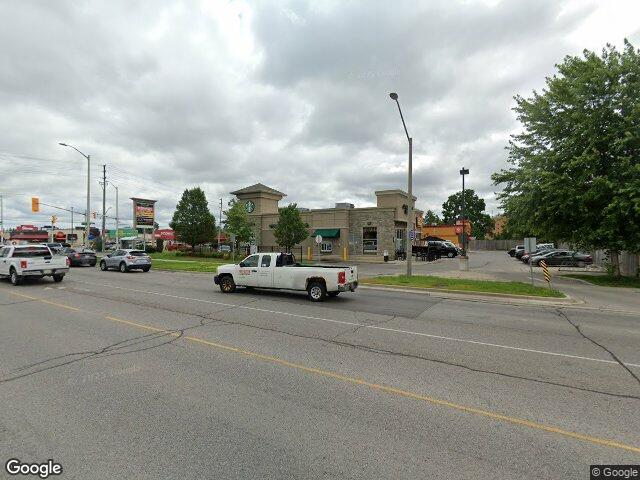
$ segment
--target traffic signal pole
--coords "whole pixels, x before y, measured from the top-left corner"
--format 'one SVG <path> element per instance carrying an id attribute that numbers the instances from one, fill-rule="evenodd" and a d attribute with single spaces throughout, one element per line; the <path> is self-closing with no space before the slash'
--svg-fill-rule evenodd
<path id="1" fill-rule="evenodd" d="M 103 164 L 103 180 L 102 187 L 103 191 L 102 202 L 102 218 L 101 241 L 101 247 L 100 252 L 104 252 L 104 242 L 106 223 L 105 225 L 106 219 L 106 210 L 105 212 L 106 206 L 106 184 L 107 186 L 106 177 L 106 165 Z"/>

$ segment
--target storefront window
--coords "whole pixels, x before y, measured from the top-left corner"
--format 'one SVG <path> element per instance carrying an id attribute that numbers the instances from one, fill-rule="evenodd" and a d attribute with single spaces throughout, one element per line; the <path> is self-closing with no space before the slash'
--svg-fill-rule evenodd
<path id="1" fill-rule="evenodd" d="M 376 253 L 378 249 L 377 227 L 363 227 L 363 253 Z"/>
<path id="2" fill-rule="evenodd" d="M 331 253 L 332 251 L 332 243 L 328 242 L 323 242 L 320 247 L 321 248 L 321 252 L 327 253 Z"/>

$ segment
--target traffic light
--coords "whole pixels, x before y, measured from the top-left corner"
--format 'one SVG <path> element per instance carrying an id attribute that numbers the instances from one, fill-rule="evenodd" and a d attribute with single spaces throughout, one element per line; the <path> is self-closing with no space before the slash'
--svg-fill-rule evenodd
<path id="1" fill-rule="evenodd" d="M 51 218 L 51 222 L 52 226 L 56 224 L 57 222 L 58 217 L 54 215 Z"/>
<path id="2" fill-rule="evenodd" d="M 31 197 L 31 206 L 32 212 L 39 212 L 39 198 L 37 197 Z"/>

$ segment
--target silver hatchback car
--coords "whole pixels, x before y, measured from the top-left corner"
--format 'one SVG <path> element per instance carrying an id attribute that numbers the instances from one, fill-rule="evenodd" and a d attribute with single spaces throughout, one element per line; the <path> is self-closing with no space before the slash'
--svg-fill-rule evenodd
<path id="1" fill-rule="evenodd" d="M 107 255 L 100 261 L 100 270 L 105 271 L 115 267 L 124 273 L 133 270 L 138 269 L 147 272 L 151 269 L 151 259 L 144 251 L 132 249 L 119 249 L 114 252 Z"/>

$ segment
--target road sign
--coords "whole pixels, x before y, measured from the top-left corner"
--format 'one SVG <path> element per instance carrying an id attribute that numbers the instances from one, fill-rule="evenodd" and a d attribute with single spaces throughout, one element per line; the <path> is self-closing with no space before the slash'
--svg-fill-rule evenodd
<path id="1" fill-rule="evenodd" d="M 524 249 L 526 253 L 530 253 L 535 252 L 536 248 L 536 237 L 529 237 L 524 239 Z"/>
<path id="2" fill-rule="evenodd" d="M 545 280 L 549 285 L 550 287 L 551 278 L 550 273 L 548 269 L 548 267 L 545 261 L 543 260 L 542 259 L 539 263 L 540 266 L 542 267 Z"/>
<path id="3" fill-rule="evenodd" d="M 317 244 L 321 244 L 323 239 L 324 238 L 320 235 L 316 235 L 315 240 L 315 241 Z"/>

